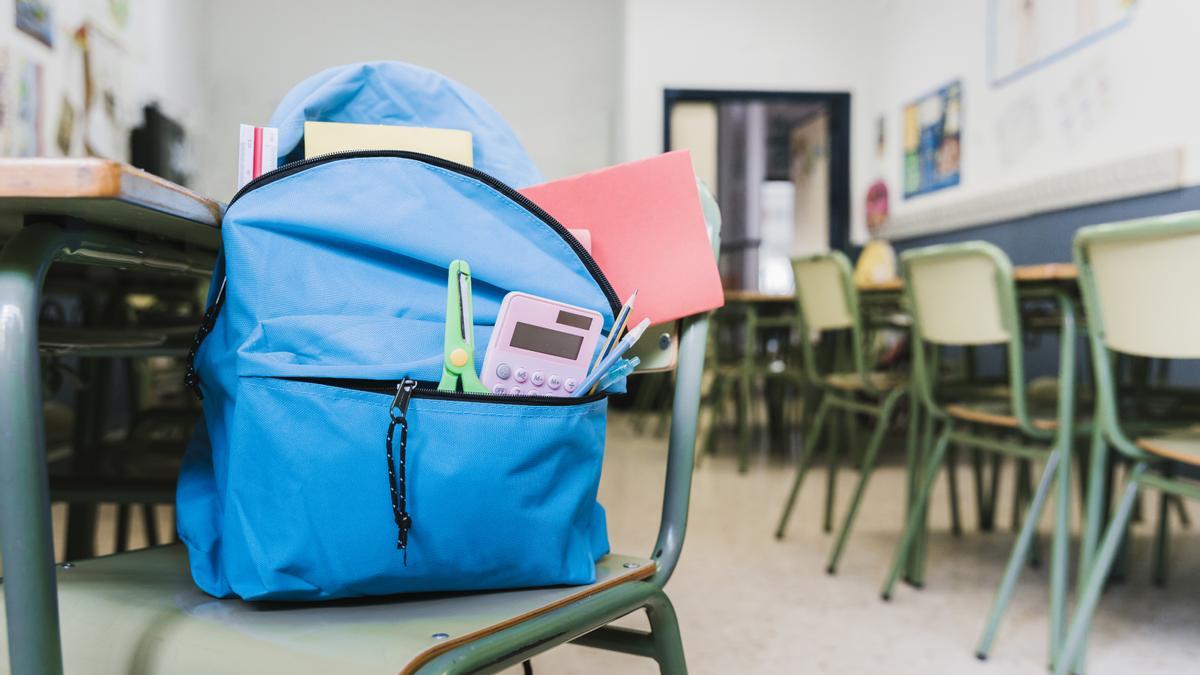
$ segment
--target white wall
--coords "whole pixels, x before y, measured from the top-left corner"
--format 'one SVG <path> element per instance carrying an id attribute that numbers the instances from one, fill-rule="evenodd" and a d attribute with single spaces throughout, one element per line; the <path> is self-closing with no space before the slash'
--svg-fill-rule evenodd
<path id="1" fill-rule="evenodd" d="M 612 137 L 618 101 L 620 0 L 529 0 L 448 2 L 367 0 L 297 0 L 287 3 L 211 0 L 204 3 L 203 32 L 210 37 L 204 63 L 208 95 L 205 120 L 202 188 L 224 199 L 232 195 L 235 185 L 237 124 L 265 124 L 279 99 L 297 82 L 327 67 L 351 62 L 382 59 L 401 60 L 437 70 L 479 92 L 506 118 L 546 177 L 558 177 L 597 168 L 613 162 Z"/>
<path id="2" fill-rule="evenodd" d="M 887 116 L 887 153 L 883 162 L 871 161 L 854 165 L 855 200 L 861 202 L 871 181 L 882 176 L 888 182 L 894 216 L 921 216 L 924 212 L 1010 188 L 1016 189 L 1087 168 L 1117 162 L 1159 149 L 1185 147 L 1184 181 L 1200 183 L 1200 88 L 1193 84 L 1200 62 L 1200 45 L 1194 34 L 1200 23 L 1200 3 L 1189 0 L 1141 0 L 1128 25 L 1095 42 L 1006 84 L 993 87 L 986 70 L 987 1 L 927 0 L 921 3 L 881 2 L 875 21 L 883 27 L 859 99 L 854 101 L 855 114 L 872 121 L 882 114 Z M 963 83 L 961 185 L 907 200 L 903 199 L 901 110 L 905 104 L 957 78 Z M 855 136 L 856 146 L 875 145 L 871 136 Z"/>
<path id="3" fill-rule="evenodd" d="M 880 0 L 627 0 L 625 9 L 623 82 L 624 104 L 620 134 L 621 160 L 637 159 L 662 151 L 663 88 L 823 91 L 852 92 L 852 167 L 866 162 L 870 149 L 859 140 L 869 135 L 869 120 L 858 111 L 861 88 L 870 63 L 872 15 Z M 853 205 L 855 228 L 860 226 L 862 206 L 856 198 Z"/>
<path id="4" fill-rule="evenodd" d="M 17 65 L 27 59 L 43 64 L 42 154 L 52 156 L 62 155 L 55 142 L 64 96 L 75 111 L 74 133 L 69 154 L 75 155 L 83 153 L 83 81 L 82 52 L 72 38 L 76 29 L 87 19 L 96 27 L 92 40 L 115 55 L 112 81 L 117 115 L 112 157 L 123 160 L 128 158 L 128 130 L 142 121 L 142 106 L 156 100 L 163 111 L 188 127 L 195 128 L 200 117 L 199 104 L 204 95 L 198 76 L 199 37 L 196 33 L 197 2 L 164 2 L 160 0 L 129 0 L 128 22 L 123 26 L 110 15 L 106 0 L 56 0 L 46 3 L 51 7 L 54 30 L 53 47 L 48 47 L 14 27 L 15 0 L 0 0 L 0 51 L 5 53 L 3 102 L 8 116 L 3 125 L 11 124 L 15 114 Z M 0 125 L 0 156 L 12 153 L 12 132 Z"/>
<path id="5" fill-rule="evenodd" d="M 986 71 L 987 0 L 845 0 L 838 2 L 814 0 L 627 0 L 624 25 L 623 109 L 619 160 L 645 156 L 661 150 L 663 88 L 763 89 L 852 92 L 852 240 L 861 243 L 866 237 L 863 204 L 867 187 L 880 176 L 889 183 L 893 214 L 900 215 L 969 200 L 1007 187 L 1120 160 L 1147 150 L 1186 146 L 1184 181 L 1200 184 L 1200 88 L 1191 84 L 1200 70 L 1200 43 L 1193 34 L 1200 23 L 1200 3 L 1192 0 L 1140 0 L 1129 26 L 1063 59 L 996 89 L 990 85 Z M 956 78 L 963 81 L 962 178 L 958 187 L 903 200 L 900 123 L 903 105 Z M 875 153 L 876 118 L 886 116 L 888 151 L 881 161 Z M 1020 124 L 1021 113 L 1034 122 Z"/>

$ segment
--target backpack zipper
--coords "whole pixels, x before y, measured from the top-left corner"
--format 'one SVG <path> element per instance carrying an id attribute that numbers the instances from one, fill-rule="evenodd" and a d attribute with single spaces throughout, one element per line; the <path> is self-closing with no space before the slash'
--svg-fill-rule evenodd
<path id="1" fill-rule="evenodd" d="M 226 209 L 247 193 L 310 167 L 338 160 L 377 157 L 390 157 L 413 160 L 428 164 L 478 180 L 516 203 L 534 215 L 559 235 L 572 249 L 605 295 L 614 318 L 620 313 L 621 302 L 611 284 L 592 256 L 559 221 L 531 200 L 503 182 L 480 170 L 427 154 L 406 151 L 386 150 L 366 150 L 329 153 L 289 163 L 254 178 L 237 191 L 227 205 Z M 192 389 L 198 398 L 203 398 L 200 386 L 200 378 L 194 364 L 200 344 L 212 330 L 224 300 L 226 280 L 222 278 L 220 288 L 212 306 L 206 312 L 187 354 L 184 381 L 186 387 Z M 524 397 L 510 396 L 515 399 Z"/>
<path id="2" fill-rule="evenodd" d="M 438 390 L 438 383 L 430 381 L 417 381 L 410 378 L 404 378 L 400 380 L 376 380 L 357 378 L 335 378 L 293 377 L 284 379 L 371 393 L 386 394 L 396 392 L 398 387 L 406 382 L 414 383 L 404 399 L 405 405 L 411 398 L 509 404 L 548 407 L 558 407 L 576 405 L 597 401 L 608 395 L 601 392 L 579 397 L 563 397 L 497 394 L 489 392 L 485 393 L 451 392 Z M 393 403 L 400 403 L 399 398 Z"/>
<path id="3" fill-rule="evenodd" d="M 393 520 L 397 528 L 396 549 L 402 552 L 403 565 L 407 567 L 407 554 L 409 534 L 413 526 L 413 520 L 407 508 L 407 443 L 409 430 L 408 409 L 413 398 L 444 399 L 512 403 L 528 405 L 567 405 L 591 402 L 604 397 L 602 393 L 578 398 L 525 396 L 440 391 L 432 382 L 421 383 L 408 376 L 393 385 L 387 382 L 366 380 L 340 380 L 332 378 L 287 378 L 300 381 L 370 392 L 383 393 L 395 392 L 388 409 L 390 421 L 385 437 L 386 465 Z M 400 428 L 398 453 L 393 450 L 396 428 Z"/>
<path id="4" fill-rule="evenodd" d="M 534 202 L 503 182 L 480 170 L 432 155 L 401 150 L 361 150 L 329 153 L 291 162 L 261 175 L 245 184 L 228 203 L 227 209 L 245 194 L 281 179 L 314 166 L 344 159 L 354 159 L 380 157 L 389 157 L 413 160 L 439 167 L 477 180 L 494 189 L 532 213 L 549 226 L 573 249 L 606 296 L 614 317 L 620 312 L 621 302 L 611 284 L 591 255 L 569 232 L 558 220 Z"/>

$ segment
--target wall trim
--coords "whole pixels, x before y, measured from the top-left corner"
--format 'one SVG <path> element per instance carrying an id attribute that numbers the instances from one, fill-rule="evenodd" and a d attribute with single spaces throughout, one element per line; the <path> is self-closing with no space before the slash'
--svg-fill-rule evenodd
<path id="1" fill-rule="evenodd" d="M 1136 156 L 1031 182 L 985 195 L 935 206 L 911 208 L 893 216 L 881 234 L 885 238 L 896 240 L 921 237 L 1004 221 L 1009 221 L 1046 213 L 1185 188 L 1186 150 L 1181 146 L 1147 152 Z"/>

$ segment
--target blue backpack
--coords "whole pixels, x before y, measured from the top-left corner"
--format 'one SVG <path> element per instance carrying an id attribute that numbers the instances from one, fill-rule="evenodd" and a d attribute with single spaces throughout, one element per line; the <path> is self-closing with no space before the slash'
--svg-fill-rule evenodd
<path id="1" fill-rule="evenodd" d="M 293 155 L 302 141 L 302 120 L 381 122 L 466 129 L 473 133 L 475 169 L 426 155 L 393 151 L 339 153 L 286 164 L 246 185 L 230 202 L 222 226 L 223 248 L 206 314 L 189 365 L 188 382 L 202 394 L 204 419 L 187 451 L 177 490 L 178 527 L 196 583 L 212 596 L 250 599 L 305 600 L 411 592 L 490 589 L 593 582 L 596 559 L 609 551 L 604 515 L 596 501 L 605 437 L 606 401 L 603 395 L 574 398 L 518 397 L 436 391 L 442 367 L 447 268 L 455 258 L 471 263 L 476 345 L 487 345 L 503 296 L 521 290 L 597 311 L 610 329 L 620 301 L 594 261 L 555 219 L 506 184 L 538 181 L 538 175 L 509 128 L 476 94 L 434 73 L 401 63 L 372 63 L 332 69 L 304 81 L 284 99 L 271 122 L 280 129 L 280 156 Z"/>

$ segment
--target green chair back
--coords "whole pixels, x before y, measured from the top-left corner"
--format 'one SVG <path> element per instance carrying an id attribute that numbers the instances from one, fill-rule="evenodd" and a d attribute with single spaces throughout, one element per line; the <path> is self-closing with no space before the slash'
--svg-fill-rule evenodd
<path id="1" fill-rule="evenodd" d="M 849 330 L 851 334 L 851 355 L 853 367 L 866 391 L 878 394 L 868 376 L 863 337 L 863 329 L 858 292 L 852 277 L 852 268 L 847 257 L 839 251 L 792 259 L 796 292 L 797 317 L 805 370 L 810 380 L 815 383 L 824 383 L 826 373 L 821 373 L 815 357 L 813 337 L 830 330 Z"/>
<path id="2" fill-rule="evenodd" d="M 1147 459 L 1123 431 L 1119 419 L 1113 361 L 1117 354 L 1169 359 L 1200 359 L 1200 309 L 1196 293 L 1200 286 L 1200 211 L 1083 228 L 1075 235 L 1074 256 L 1078 267 L 1079 283 L 1087 314 L 1097 396 L 1105 435 L 1121 452 L 1136 459 Z"/>
<path id="3" fill-rule="evenodd" d="M 944 418 L 948 415 L 934 397 L 936 374 L 930 366 L 931 359 L 926 346 L 957 346 L 1006 345 L 1011 410 L 1021 430 L 1032 437 L 1045 438 L 1049 432 L 1035 427 L 1029 415 L 1025 389 L 1024 362 L 1020 314 L 1010 261 L 1003 251 L 987 242 L 967 242 L 958 244 L 939 245 L 906 251 L 901 255 L 901 270 L 913 323 L 913 347 L 914 369 L 918 391 L 923 401 L 935 415 Z"/>

